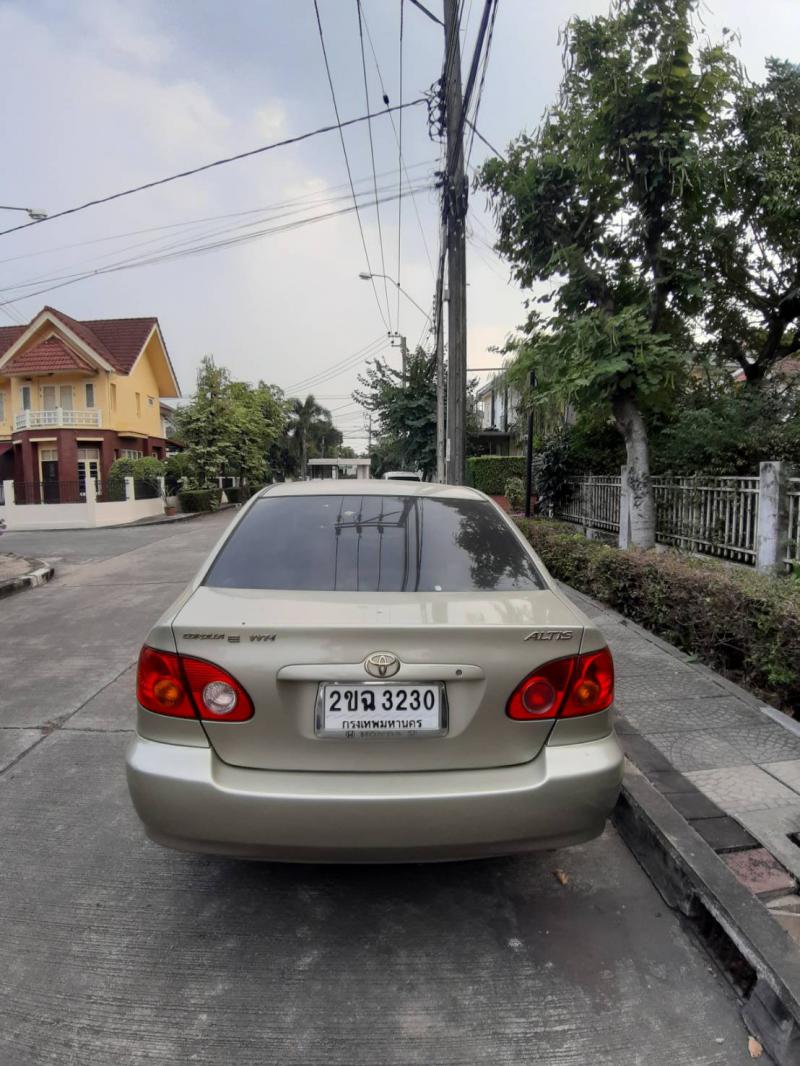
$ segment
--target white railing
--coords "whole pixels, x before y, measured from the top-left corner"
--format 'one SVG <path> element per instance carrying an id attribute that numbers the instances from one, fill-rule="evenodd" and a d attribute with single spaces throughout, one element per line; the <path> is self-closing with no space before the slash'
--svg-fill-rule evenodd
<path id="1" fill-rule="evenodd" d="M 656 538 L 658 542 L 696 553 L 711 555 L 753 565 L 756 560 L 758 525 L 759 477 L 686 477 L 670 479 L 653 479 L 656 508 Z"/>
<path id="2" fill-rule="evenodd" d="M 48 410 L 26 410 L 14 415 L 14 430 L 18 431 L 28 429 L 85 427 L 98 428 L 102 425 L 101 413 L 99 409 L 79 410 L 57 408 Z"/>
<path id="3" fill-rule="evenodd" d="M 621 479 L 619 476 L 587 476 L 567 479 L 571 490 L 568 501 L 554 511 L 555 517 L 565 521 L 578 523 L 592 528 L 613 531 L 619 531 Z"/>
<path id="4" fill-rule="evenodd" d="M 786 553 L 783 561 L 790 567 L 800 565 L 800 478 L 790 478 L 788 482 L 787 495 L 788 528 L 787 532 Z"/>

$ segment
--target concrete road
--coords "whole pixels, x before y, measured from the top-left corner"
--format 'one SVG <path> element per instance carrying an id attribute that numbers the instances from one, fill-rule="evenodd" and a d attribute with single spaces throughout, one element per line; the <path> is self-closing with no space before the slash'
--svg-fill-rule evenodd
<path id="1" fill-rule="evenodd" d="M 133 664 L 147 626 L 173 598 L 230 518 L 219 515 L 180 526 L 64 535 L 70 562 L 51 584 L 3 602 L 0 630 L 0 1066 L 101 1066 L 202 1063 L 210 1066 L 464 1064 L 727 1066 L 749 1063 L 747 1037 L 728 987 L 660 898 L 612 829 L 591 845 L 554 855 L 425 867 L 299 867 L 246 863 L 167 852 L 145 841 L 127 799 L 121 758 L 132 720 Z M 52 557 L 55 551 L 15 544 L 13 550 Z"/>

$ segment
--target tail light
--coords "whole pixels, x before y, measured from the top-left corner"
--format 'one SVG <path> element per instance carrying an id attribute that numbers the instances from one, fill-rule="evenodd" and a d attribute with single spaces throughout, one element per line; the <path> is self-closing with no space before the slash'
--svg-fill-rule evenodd
<path id="1" fill-rule="evenodd" d="M 523 680 L 509 697 L 506 714 L 514 720 L 540 720 L 588 715 L 608 708 L 614 699 L 614 670 L 612 656 L 607 648 L 597 652 L 554 660 L 543 665 Z"/>
<path id="2" fill-rule="evenodd" d="M 253 716 L 253 704 L 244 688 L 224 669 L 207 661 L 161 651 L 145 646 L 140 653 L 137 676 L 137 700 L 148 711 L 175 717 L 196 718 L 212 721 L 241 722 Z"/>

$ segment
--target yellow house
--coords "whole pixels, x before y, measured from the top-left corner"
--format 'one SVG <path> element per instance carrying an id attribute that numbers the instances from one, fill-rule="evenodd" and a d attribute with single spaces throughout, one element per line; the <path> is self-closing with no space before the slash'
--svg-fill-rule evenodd
<path id="1" fill-rule="evenodd" d="M 181 394 L 156 317 L 78 321 L 53 308 L 45 307 L 28 325 L 0 327 L 0 481 L 13 478 L 24 497 L 55 501 L 84 496 L 86 477 L 97 478 L 101 493 L 111 465 L 117 457 L 165 456 L 167 445 L 162 422 L 161 399 Z"/>

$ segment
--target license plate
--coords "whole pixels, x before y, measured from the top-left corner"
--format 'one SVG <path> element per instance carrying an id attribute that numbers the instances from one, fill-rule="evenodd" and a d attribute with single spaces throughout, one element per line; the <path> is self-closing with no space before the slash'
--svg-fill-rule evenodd
<path id="1" fill-rule="evenodd" d="M 322 685 L 318 699 L 316 727 L 317 735 L 347 739 L 364 739 L 377 736 L 421 736 L 442 735 L 445 731 L 443 691 L 441 684 L 357 684 L 337 683 Z"/>

